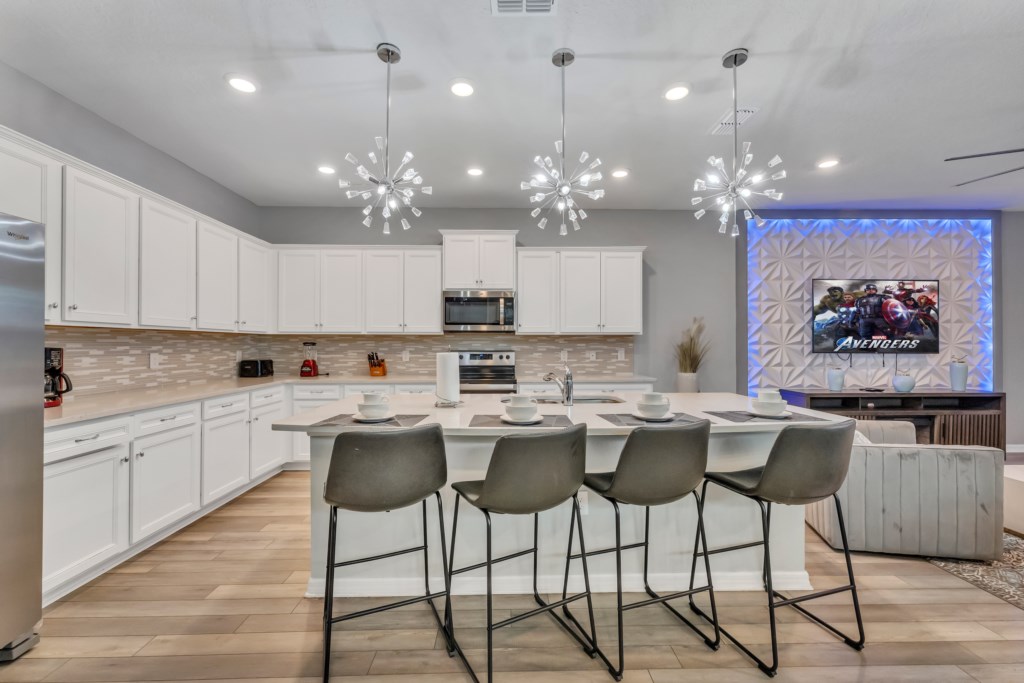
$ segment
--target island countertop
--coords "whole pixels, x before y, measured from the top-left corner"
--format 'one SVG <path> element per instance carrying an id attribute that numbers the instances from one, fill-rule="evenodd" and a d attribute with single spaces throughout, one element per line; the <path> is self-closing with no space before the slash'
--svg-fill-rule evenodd
<path id="1" fill-rule="evenodd" d="M 504 413 L 501 394 L 468 394 L 462 396 L 463 404 L 455 408 L 436 408 L 434 396 L 420 395 L 389 396 L 393 413 L 400 415 L 425 415 L 417 424 L 440 424 L 446 436 L 499 436 L 503 434 L 551 430 L 551 426 L 515 426 L 487 427 L 469 426 L 476 415 L 498 416 Z M 703 393 L 693 394 L 672 393 L 664 395 L 669 399 L 671 411 L 710 420 L 712 433 L 775 432 L 790 424 L 808 424 L 794 420 L 756 419 L 746 422 L 734 422 L 707 412 L 744 411 L 749 409 L 749 398 L 738 394 L 722 393 Z M 602 415 L 632 413 L 640 396 L 639 392 L 621 392 L 614 395 L 624 399 L 625 403 L 578 403 L 572 406 L 540 403 L 537 411 L 542 415 L 567 415 L 573 424 L 587 424 L 590 436 L 625 436 L 635 427 L 618 425 L 605 419 Z M 337 416 L 355 414 L 361 398 L 354 395 L 273 423 L 274 430 L 306 432 L 312 434 L 325 435 L 351 429 L 378 428 L 371 425 L 363 427 L 328 425 L 321 424 Z M 807 409 L 791 407 L 793 414 L 811 416 L 827 422 L 844 421 L 849 418 Z"/>

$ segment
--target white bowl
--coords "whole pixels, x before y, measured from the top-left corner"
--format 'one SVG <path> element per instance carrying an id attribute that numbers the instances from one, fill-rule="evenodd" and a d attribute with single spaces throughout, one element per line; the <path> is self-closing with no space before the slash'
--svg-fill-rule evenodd
<path id="1" fill-rule="evenodd" d="M 656 418 L 662 417 L 668 413 L 669 409 L 669 404 L 666 400 L 665 402 L 655 403 L 648 403 L 638 402 L 636 405 L 637 413 L 645 417 Z"/>
<path id="2" fill-rule="evenodd" d="M 667 403 L 668 399 L 664 394 L 657 392 L 641 393 L 641 400 L 637 403 L 650 404 L 656 404 Z"/>
<path id="3" fill-rule="evenodd" d="M 752 412 L 770 415 L 779 415 L 784 412 L 788 404 L 784 401 L 766 401 L 755 399 L 751 399 L 750 403 Z"/>
<path id="4" fill-rule="evenodd" d="M 358 406 L 359 413 L 363 416 L 371 419 L 383 417 L 387 415 L 391 407 L 386 403 L 359 403 Z"/>
<path id="5" fill-rule="evenodd" d="M 536 405 L 518 406 L 506 405 L 505 411 L 508 418 L 513 421 L 522 422 L 530 420 L 536 417 L 537 411 Z"/>

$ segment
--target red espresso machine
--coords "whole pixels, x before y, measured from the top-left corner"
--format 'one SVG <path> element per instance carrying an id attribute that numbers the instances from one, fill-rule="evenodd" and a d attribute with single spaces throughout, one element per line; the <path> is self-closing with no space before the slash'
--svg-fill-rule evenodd
<path id="1" fill-rule="evenodd" d="M 47 347 L 44 350 L 44 408 L 55 407 L 62 405 L 62 396 L 71 391 L 73 387 L 70 378 L 63 371 L 63 348 Z"/>

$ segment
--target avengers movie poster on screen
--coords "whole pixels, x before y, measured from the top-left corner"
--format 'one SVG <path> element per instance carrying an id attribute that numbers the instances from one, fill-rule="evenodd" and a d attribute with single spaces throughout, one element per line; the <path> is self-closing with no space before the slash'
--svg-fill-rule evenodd
<path id="1" fill-rule="evenodd" d="M 818 353 L 937 353 L 939 349 L 939 284 L 937 280 L 890 279 L 867 279 L 851 280 L 813 279 L 812 284 L 812 351 Z"/>

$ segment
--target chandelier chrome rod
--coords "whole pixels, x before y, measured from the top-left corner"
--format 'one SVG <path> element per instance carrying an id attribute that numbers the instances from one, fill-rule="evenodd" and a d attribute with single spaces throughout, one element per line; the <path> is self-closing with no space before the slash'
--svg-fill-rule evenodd
<path id="1" fill-rule="evenodd" d="M 561 56 L 560 74 L 561 78 L 561 144 L 560 167 L 560 174 L 564 180 L 566 171 L 565 166 L 566 144 L 565 138 L 566 134 L 565 93 L 566 93 L 565 82 L 565 72 L 566 68 L 565 61 L 565 55 L 564 52 Z"/>
<path id="2" fill-rule="evenodd" d="M 389 52 L 387 62 L 386 95 L 386 125 L 384 141 L 384 174 L 386 178 L 390 178 L 390 171 L 389 164 L 390 160 L 389 153 L 390 123 L 390 108 L 391 72 L 392 58 Z"/>
<path id="3" fill-rule="evenodd" d="M 737 161 L 739 149 L 738 136 L 738 125 L 737 84 L 737 78 L 738 64 L 734 62 L 732 69 L 732 74 L 733 88 L 732 92 L 733 104 L 733 127 L 734 149 L 732 164 L 732 176 L 733 182 L 736 182 L 737 165 Z"/>

